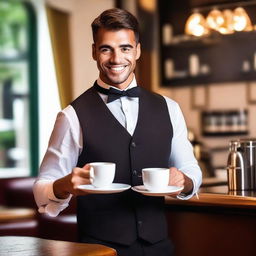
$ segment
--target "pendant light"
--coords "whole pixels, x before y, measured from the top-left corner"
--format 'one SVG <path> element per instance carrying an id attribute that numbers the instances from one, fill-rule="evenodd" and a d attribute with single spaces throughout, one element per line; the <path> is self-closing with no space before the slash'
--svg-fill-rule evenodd
<path id="1" fill-rule="evenodd" d="M 192 14 L 188 19 L 185 26 L 185 33 L 189 35 L 198 36 L 202 36 L 208 34 L 209 32 L 208 28 L 207 28 L 205 19 L 202 14 L 196 12 Z"/>
<path id="2" fill-rule="evenodd" d="M 217 9 L 213 9 L 208 15 L 206 19 L 206 24 L 207 22 L 208 27 L 214 30 L 219 31 L 220 27 L 223 26 L 224 22 L 224 18 L 221 11 Z"/>
<path id="3" fill-rule="evenodd" d="M 252 26 L 251 21 L 249 17 L 244 8 L 240 7 L 239 7 L 235 9 L 233 13 L 233 27 L 235 31 L 250 31 L 252 30 Z"/>
<path id="4" fill-rule="evenodd" d="M 222 4 L 217 6 L 212 7 L 206 6 L 208 7 L 201 7 L 194 9 L 194 13 L 188 17 L 185 27 L 185 33 L 189 35 L 198 36 L 202 36 L 210 34 L 211 31 L 216 31 L 220 33 L 225 35 L 227 34 L 231 34 L 238 31 L 249 31 L 256 30 L 256 25 L 252 25 L 250 18 L 246 11 L 243 7 L 252 5 L 256 6 L 256 1 L 247 2 L 243 2 Z M 198 11 L 205 13 L 210 10 L 205 19 L 203 15 Z"/>
<path id="5" fill-rule="evenodd" d="M 233 13 L 230 9 L 226 9 L 222 11 L 222 14 L 224 19 L 224 23 L 220 27 L 218 31 L 222 34 L 230 34 L 234 33 L 233 22 Z"/>

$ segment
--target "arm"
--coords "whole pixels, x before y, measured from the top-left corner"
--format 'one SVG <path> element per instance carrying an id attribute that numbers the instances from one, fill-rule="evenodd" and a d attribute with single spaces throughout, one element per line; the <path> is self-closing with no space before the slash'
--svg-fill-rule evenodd
<path id="1" fill-rule="evenodd" d="M 79 168 L 75 168 L 82 146 L 82 140 L 80 132 L 80 125 L 74 110 L 71 106 L 69 106 L 58 114 L 49 142 L 47 150 L 40 167 L 39 175 L 35 183 L 33 188 L 35 199 L 41 213 L 47 213 L 52 216 L 56 216 L 61 211 L 67 207 L 72 194 L 77 194 L 71 188 L 71 177 L 76 176 L 82 176 L 79 182 L 89 182 L 88 180 L 84 181 L 82 177 L 87 178 L 85 169 Z M 77 186 L 78 179 L 75 179 Z"/>
<path id="2" fill-rule="evenodd" d="M 53 192 L 56 198 L 61 199 L 65 199 L 69 198 L 70 195 L 76 195 L 74 196 L 81 195 L 85 195 L 86 193 L 78 189 L 78 186 L 81 185 L 86 184 L 90 184 L 90 173 L 89 175 L 90 168 L 89 163 L 82 168 L 77 167 L 73 169 L 71 173 L 61 178 L 54 181 L 53 184 Z"/>
<path id="3" fill-rule="evenodd" d="M 173 129 L 172 149 L 169 161 L 170 171 L 170 185 L 184 186 L 184 190 L 181 192 L 187 196 L 179 195 L 178 198 L 183 199 L 187 199 L 193 196 L 198 190 L 201 184 L 202 178 L 202 173 L 193 153 L 193 148 L 187 136 L 187 129 L 185 121 L 179 105 L 175 102 L 167 98 L 166 99 L 172 123 Z"/>
<path id="4" fill-rule="evenodd" d="M 169 186 L 170 185 L 183 187 L 182 186 L 185 188 L 182 191 L 182 193 L 186 194 L 190 194 L 193 190 L 194 185 L 192 179 L 187 176 L 181 171 L 179 170 L 175 167 L 171 167 L 170 170 Z"/>

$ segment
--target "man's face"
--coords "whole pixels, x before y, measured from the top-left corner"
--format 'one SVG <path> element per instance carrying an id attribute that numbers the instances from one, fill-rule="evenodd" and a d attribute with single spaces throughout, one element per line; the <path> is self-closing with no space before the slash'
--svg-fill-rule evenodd
<path id="1" fill-rule="evenodd" d="M 93 44 L 93 57 L 97 64 L 100 74 L 101 80 L 108 84 L 116 87 L 122 89 L 126 88 L 129 85 L 133 78 L 133 72 L 136 66 L 136 61 L 140 56 L 140 44 L 136 44 L 135 35 L 133 31 L 129 29 L 123 29 L 115 31 L 108 30 L 104 29 L 100 29 L 97 33 L 96 40 L 95 44 Z"/>

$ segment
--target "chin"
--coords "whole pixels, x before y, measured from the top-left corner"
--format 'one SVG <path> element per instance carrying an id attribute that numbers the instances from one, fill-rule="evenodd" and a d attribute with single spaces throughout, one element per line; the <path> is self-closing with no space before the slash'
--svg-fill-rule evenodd
<path id="1" fill-rule="evenodd" d="M 121 79 L 123 80 L 119 79 L 121 80 L 109 80 L 111 84 L 114 84 L 112 85 L 116 86 L 120 85 L 126 82 L 128 80 L 126 79 Z"/>

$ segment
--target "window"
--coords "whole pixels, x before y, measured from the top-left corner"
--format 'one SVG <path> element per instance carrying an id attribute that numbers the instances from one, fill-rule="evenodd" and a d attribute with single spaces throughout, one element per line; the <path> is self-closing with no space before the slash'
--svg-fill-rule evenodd
<path id="1" fill-rule="evenodd" d="M 37 75 L 36 22 L 34 10 L 30 4 L 26 2 L 16 1 L 0 1 L 0 177 L 25 176 L 33 174 L 31 170 L 36 170 L 38 165 L 38 108 L 37 85 Z"/>

